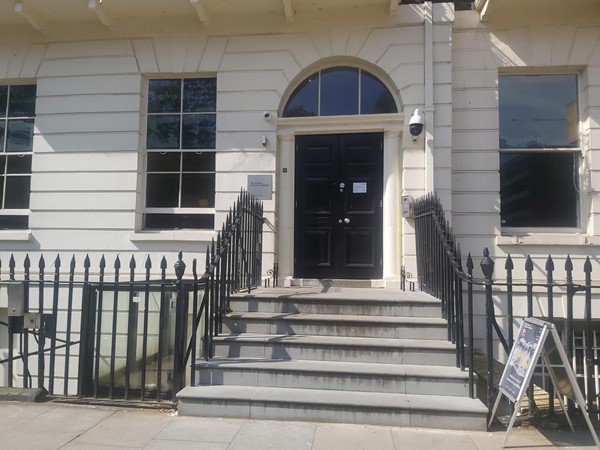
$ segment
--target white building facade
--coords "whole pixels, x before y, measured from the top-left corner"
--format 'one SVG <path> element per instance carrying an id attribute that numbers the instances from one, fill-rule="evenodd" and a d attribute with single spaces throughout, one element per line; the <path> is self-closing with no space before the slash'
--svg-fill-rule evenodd
<path id="1" fill-rule="evenodd" d="M 2 266 L 13 253 L 19 264 L 28 253 L 34 262 L 40 254 L 99 260 L 102 254 L 176 259 L 176 251 L 202 258 L 240 190 L 258 182 L 266 190 L 263 271 L 278 263 L 280 280 L 288 284 L 299 278 L 346 278 L 375 280 L 375 285 L 398 286 L 402 265 L 416 272 L 413 220 L 402 216 L 402 197 L 434 192 L 441 198 L 462 248 L 475 254 L 487 245 L 495 256 L 557 255 L 578 258 L 596 254 L 600 240 L 600 163 L 600 6 L 594 0 L 476 0 L 472 10 L 455 11 L 454 3 L 400 4 L 386 0 L 321 1 L 317 4 L 293 0 L 230 1 L 204 0 L 141 1 L 26 0 L 0 2 L 0 115 L 4 163 L 0 240 Z M 424 114 L 424 130 L 414 140 L 409 131 L 409 120 L 417 108 Z"/>

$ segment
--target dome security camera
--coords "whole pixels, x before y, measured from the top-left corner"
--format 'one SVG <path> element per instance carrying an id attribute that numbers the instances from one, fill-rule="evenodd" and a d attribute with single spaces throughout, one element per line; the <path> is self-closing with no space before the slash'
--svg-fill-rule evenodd
<path id="1" fill-rule="evenodd" d="M 263 111 L 263 115 L 264 119 L 268 119 L 270 116 L 270 112 L 268 111 Z"/>
<path id="2" fill-rule="evenodd" d="M 409 131 L 412 136 L 414 142 L 417 138 L 422 132 L 424 127 L 425 119 L 420 109 L 416 109 L 410 119 L 409 124 Z"/>

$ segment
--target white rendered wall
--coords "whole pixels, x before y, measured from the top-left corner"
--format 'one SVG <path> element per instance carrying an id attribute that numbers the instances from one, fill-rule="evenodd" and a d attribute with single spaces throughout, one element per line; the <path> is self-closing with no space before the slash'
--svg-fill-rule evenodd
<path id="1" fill-rule="evenodd" d="M 565 260 L 568 254 L 573 261 L 576 281 L 583 281 L 583 263 L 589 254 L 592 264 L 592 278 L 597 280 L 600 275 L 600 264 L 596 257 L 600 247 L 600 230 L 598 216 L 600 205 L 600 75 L 600 25 L 592 26 L 582 16 L 580 25 L 562 25 L 560 17 L 545 18 L 549 23 L 516 24 L 480 22 L 478 12 L 458 12 L 452 37 L 452 104 L 453 108 L 452 163 L 452 212 L 453 226 L 464 256 L 470 251 L 473 256 L 476 277 L 481 277 L 480 263 L 483 247 L 488 247 L 496 262 L 494 276 L 502 280 L 506 275 L 504 268 L 505 257 L 510 253 L 515 265 L 513 276 L 517 283 L 525 280 L 524 264 L 528 254 L 534 262 L 534 279 L 541 280 L 545 275 L 546 258 L 551 254 L 555 265 L 554 279 L 558 281 L 565 281 Z M 574 232 L 549 231 L 542 233 L 531 232 L 524 235 L 502 233 L 500 225 L 498 98 L 498 72 L 507 73 L 579 73 L 580 142 L 582 153 L 582 164 L 580 169 L 581 193 L 581 228 Z M 544 290 L 536 289 L 533 305 L 534 315 L 547 316 L 548 308 Z M 557 290 L 554 295 L 554 317 L 566 317 L 566 292 Z M 501 326 L 505 326 L 507 307 L 504 295 L 493 297 Z M 476 305 L 476 337 L 484 334 L 484 303 L 480 300 Z M 526 316 L 527 308 L 524 298 L 515 298 L 514 311 L 517 316 Z M 575 318 L 583 319 L 583 295 L 575 299 Z M 600 317 L 600 308 L 593 301 L 593 317 Z"/>
<path id="2" fill-rule="evenodd" d="M 184 23 L 185 34 L 161 30 L 152 38 L 86 39 L 83 32 L 78 40 L 28 45 L 26 37 L 18 46 L 0 42 L 0 54 L 14 54 L 9 62 L 0 58 L 0 80 L 37 82 L 38 96 L 32 177 L 30 232 L 0 232 L 0 257 L 4 265 L 13 251 L 19 268 L 27 251 L 34 262 L 43 254 L 50 260 L 58 253 L 65 262 L 74 254 L 79 264 L 88 252 L 95 268 L 104 253 L 111 268 L 117 253 L 125 266 L 134 254 L 141 272 L 146 254 L 153 258 L 153 271 L 157 272 L 161 255 L 166 254 L 170 274 L 178 251 L 182 249 L 189 268 L 193 256 L 203 265 L 205 248 L 216 233 L 201 231 L 173 231 L 154 233 L 140 231 L 144 192 L 145 79 L 155 77 L 204 75 L 217 77 L 216 204 L 215 225 L 218 229 L 241 187 L 246 187 L 248 174 L 273 175 L 273 199 L 265 202 L 264 270 L 271 268 L 276 257 L 277 201 L 278 114 L 295 83 L 324 61 L 358 63 L 375 68 L 395 92 L 405 117 L 424 104 L 424 46 L 423 19 L 420 5 L 400 6 L 397 17 L 359 26 L 346 19 L 337 27 L 305 24 L 295 31 L 278 34 L 209 37 L 205 32 L 189 33 L 189 24 Z M 396 132 L 399 158 L 392 173 L 400 174 L 393 194 L 423 194 L 423 140 L 413 143 L 400 127 Z M 435 26 L 436 96 L 449 97 L 443 88 L 451 83 L 448 70 L 449 26 Z M 414 244 L 405 239 L 392 246 L 398 249 L 388 272 L 397 277 L 400 263 L 414 260 Z M 398 210 L 389 217 L 394 230 L 410 233 L 411 224 L 398 219 Z M 446 127 L 452 112 L 441 109 L 439 127 Z M 352 125 L 338 128 L 335 132 L 355 132 Z M 390 131 L 382 126 L 371 126 L 367 131 Z M 263 111 L 271 111 L 270 120 L 264 120 Z M 448 22 L 440 8 L 439 20 Z M 447 154 L 448 142 L 439 147 Z"/>

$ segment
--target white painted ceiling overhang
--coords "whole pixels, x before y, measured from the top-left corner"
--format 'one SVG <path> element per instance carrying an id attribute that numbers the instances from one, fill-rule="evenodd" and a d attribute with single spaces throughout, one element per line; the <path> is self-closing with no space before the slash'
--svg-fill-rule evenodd
<path id="1" fill-rule="evenodd" d="M 282 22 L 292 22 L 299 16 L 324 12 L 349 11 L 354 9 L 367 8 L 377 11 L 384 15 L 396 15 L 399 0 L 16 0 L 0 0 L 0 25 L 28 25 L 42 32 L 52 23 L 81 23 L 98 21 L 108 28 L 120 20 L 128 19 L 196 16 L 201 25 L 208 28 L 215 19 L 221 19 L 226 16 L 239 16 L 261 14 L 280 15 Z"/>

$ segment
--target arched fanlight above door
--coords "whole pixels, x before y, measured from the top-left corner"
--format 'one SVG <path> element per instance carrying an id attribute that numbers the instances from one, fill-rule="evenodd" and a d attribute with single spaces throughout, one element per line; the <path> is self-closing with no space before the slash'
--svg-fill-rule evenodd
<path id="1" fill-rule="evenodd" d="M 351 67 L 335 67 L 317 71 L 300 83 L 291 95 L 283 111 L 283 117 L 335 116 L 342 115 L 379 114 L 397 113 L 398 111 L 396 103 L 390 91 L 377 77 L 362 69 Z"/>

